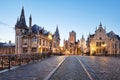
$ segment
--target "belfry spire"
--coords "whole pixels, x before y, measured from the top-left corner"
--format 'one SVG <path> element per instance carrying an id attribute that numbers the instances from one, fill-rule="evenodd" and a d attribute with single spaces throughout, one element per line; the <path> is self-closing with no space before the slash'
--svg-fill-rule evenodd
<path id="1" fill-rule="evenodd" d="M 99 26 L 102 27 L 102 24 L 101 21 Z"/>
<path id="2" fill-rule="evenodd" d="M 55 33 L 56 37 L 60 38 L 58 27 L 58 26 L 57 24 L 56 32 Z"/>
<path id="3" fill-rule="evenodd" d="M 20 21 L 19 22 L 21 27 L 24 27 L 22 26 L 26 27 L 26 22 L 24 12 L 24 8 L 23 6 L 21 12 Z"/>

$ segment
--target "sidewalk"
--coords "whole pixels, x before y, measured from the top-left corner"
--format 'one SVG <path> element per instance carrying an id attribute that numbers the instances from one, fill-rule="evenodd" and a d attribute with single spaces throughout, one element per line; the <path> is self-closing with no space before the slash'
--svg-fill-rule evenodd
<path id="1" fill-rule="evenodd" d="M 25 65 L 15 69 L 2 73 L 0 73 L 0 80 L 34 80 L 38 79 L 43 80 L 56 66 L 66 57 L 62 56 L 56 56 L 43 60 L 42 61 L 31 64 Z"/>

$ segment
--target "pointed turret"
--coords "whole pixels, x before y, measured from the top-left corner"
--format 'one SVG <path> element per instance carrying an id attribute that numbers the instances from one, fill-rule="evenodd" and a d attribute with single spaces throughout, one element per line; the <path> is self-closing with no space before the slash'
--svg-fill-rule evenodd
<path id="1" fill-rule="evenodd" d="M 56 30 L 56 35 L 60 37 L 59 33 L 58 24 Z"/>
<path id="2" fill-rule="evenodd" d="M 18 17 L 15 25 L 15 28 L 17 28 L 19 24 L 19 19 Z"/>
<path id="3" fill-rule="evenodd" d="M 21 16 L 20 15 L 19 26 L 21 28 L 27 28 L 25 17 L 24 12 L 24 7 L 22 7 Z"/>
<path id="4" fill-rule="evenodd" d="M 84 36 L 82 34 L 82 39 L 84 39 Z"/>
<path id="5" fill-rule="evenodd" d="M 99 27 L 102 27 L 102 24 L 101 21 Z"/>
<path id="6" fill-rule="evenodd" d="M 30 14 L 29 21 L 29 34 L 33 33 L 32 32 L 32 18 Z"/>
<path id="7" fill-rule="evenodd" d="M 32 25 L 32 16 L 30 14 L 29 21 L 29 27 L 33 26 Z"/>
<path id="8" fill-rule="evenodd" d="M 24 23 L 25 25 L 26 23 L 24 13 L 24 7 L 22 7 L 21 16 L 20 17 L 20 21 Z"/>
<path id="9" fill-rule="evenodd" d="M 59 31 L 58 26 L 58 24 L 55 32 L 55 37 L 59 39 L 60 39 Z"/>

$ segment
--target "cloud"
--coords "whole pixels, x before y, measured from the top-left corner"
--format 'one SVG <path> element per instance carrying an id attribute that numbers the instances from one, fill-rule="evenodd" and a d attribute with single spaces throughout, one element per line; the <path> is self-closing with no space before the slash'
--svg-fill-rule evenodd
<path id="1" fill-rule="evenodd" d="M 7 25 L 9 24 L 3 23 L 5 22 L 0 21 L 0 25 L 8 26 Z"/>

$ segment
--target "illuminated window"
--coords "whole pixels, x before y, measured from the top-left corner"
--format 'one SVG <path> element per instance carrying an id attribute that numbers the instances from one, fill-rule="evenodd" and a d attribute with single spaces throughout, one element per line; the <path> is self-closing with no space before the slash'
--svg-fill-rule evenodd
<path id="1" fill-rule="evenodd" d="M 36 52 L 37 48 L 32 48 L 32 52 Z"/>
<path id="2" fill-rule="evenodd" d="M 100 40 L 102 40 L 102 37 L 99 37 Z"/>
<path id="3" fill-rule="evenodd" d="M 26 53 L 28 51 L 27 48 L 23 48 L 23 53 Z"/>

